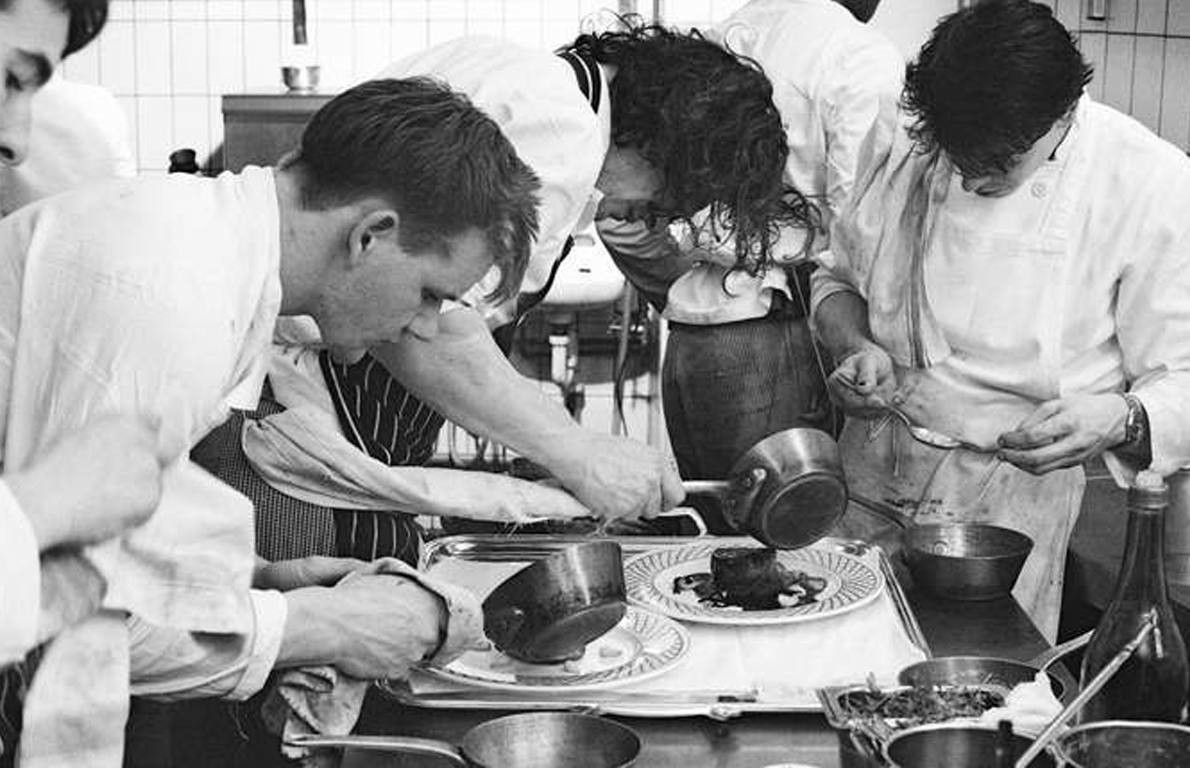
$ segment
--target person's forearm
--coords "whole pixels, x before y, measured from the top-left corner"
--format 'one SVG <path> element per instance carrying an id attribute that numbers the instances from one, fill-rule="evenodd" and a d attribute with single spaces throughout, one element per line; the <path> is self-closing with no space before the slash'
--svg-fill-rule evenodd
<path id="1" fill-rule="evenodd" d="M 559 403 L 547 397 L 537 384 L 517 372 L 495 344 L 481 318 L 470 310 L 443 314 L 439 336 L 430 342 L 409 339 L 399 344 L 374 348 L 372 353 L 392 375 L 414 394 L 434 406 L 442 415 L 471 432 L 497 441 L 521 455 L 547 467 L 559 460 L 579 427 Z"/>
<path id="2" fill-rule="evenodd" d="M 338 657 L 338 631 L 328 617 L 333 616 L 332 589 L 324 587 L 307 587 L 286 592 L 287 615 L 275 664 L 276 669 L 327 664 L 334 664 Z"/>
<path id="3" fill-rule="evenodd" d="M 849 291 L 837 291 L 823 299 L 817 308 L 814 319 L 815 330 L 820 341 L 824 344 L 835 360 L 839 361 L 863 347 L 875 344 L 868 323 L 868 310 L 866 301 L 857 294 Z"/>
<path id="4" fill-rule="evenodd" d="M 0 480 L 0 530 L 3 536 L 3 546 L 0 551 L 0 603 L 4 609 L 3 619 L 0 619 L 0 665 L 17 661 L 36 644 L 40 604 L 40 580 L 38 543 L 34 529 L 23 513 L 17 500 L 9 491 L 5 483 Z"/>
<path id="5" fill-rule="evenodd" d="M 275 591 L 251 590 L 254 618 L 252 631 L 245 633 L 203 633 L 153 625 L 133 615 L 128 618 L 132 694 L 167 701 L 198 698 L 225 698 L 244 701 L 262 689 L 270 673 L 278 663 L 280 649 L 286 644 L 286 636 L 298 628 L 305 629 L 320 626 L 311 616 L 313 605 L 305 611 L 291 612 L 295 602 Z M 296 646 L 291 637 L 289 652 L 293 659 L 308 658 L 311 664 L 324 658 L 309 650 L 319 644 L 311 642 Z"/>

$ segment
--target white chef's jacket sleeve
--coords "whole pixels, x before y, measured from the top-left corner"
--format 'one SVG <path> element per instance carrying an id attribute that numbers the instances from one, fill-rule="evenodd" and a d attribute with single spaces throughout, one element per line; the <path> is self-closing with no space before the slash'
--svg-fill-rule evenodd
<path id="1" fill-rule="evenodd" d="M 873 121 L 868 125 L 860 141 L 848 150 L 851 174 L 844 187 L 839 168 L 832 172 L 835 183 L 835 194 L 839 196 L 834 215 L 828 217 L 829 246 L 813 256 L 818 268 L 811 275 L 811 319 L 825 299 L 838 292 L 849 292 L 866 299 L 866 287 L 871 264 L 882 235 L 882 226 L 887 207 L 895 207 L 898 201 L 887 199 L 892 191 L 887 176 L 905 151 L 900 117 L 895 102 L 883 99 Z"/>
<path id="2" fill-rule="evenodd" d="M 162 700 L 215 697 L 236 700 L 247 699 L 263 688 L 278 656 L 287 618 L 287 603 L 282 593 L 276 591 L 252 590 L 251 597 L 255 623 L 254 630 L 249 634 L 194 633 L 150 624 L 134 616 L 128 619 L 131 654 L 131 694 Z"/>
<path id="3" fill-rule="evenodd" d="M 837 214 L 846 203 L 854 182 L 862 145 L 877 118 L 890 118 L 895 112 L 901 89 L 905 62 L 894 46 L 880 36 L 864 37 L 862 44 L 843 50 L 829 70 L 830 74 L 821 94 L 823 127 L 826 137 L 826 201 L 829 212 Z"/>
<path id="4" fill-rule="evenodd" d="M 1190 184 L 1185 184 L 1180 195 L 1175 188 L 1163 185 L 1165 202 L 1154 200 L 1154 205 L 1165 208 L 1164 220 L 1145 227 L 1146 236 L 1151 238 L 1127 267 L 1120 281 L 1116 307 L 1117 332 L 1130 388 L 1144 404 L 1149 419 L 1153 469 L 1167 474 L 1181 467 L 1190 466 L 1190 297 L 1190 222 L 1185 212 L 1190 206 Z"/>
<path id="5" fill-rule="evenodd" d="M 387 66 L 379 77 L 432 76 L 464 94 L 498 124 L 520 157 L 535 173 L 541 182 L 538 211 L 539 233 L 532 247 L 521 290 L 529 293 L 542 289 L 571 232 L 584 227 L 593 212 L 588 210 L 607 148 L 600 121 L 579 90 L 571 67 L 554 54 L 487 37 L 464 37 L 413 54 Z M 481 300 L 496 284 L 491 274 L 465 295 L 469 303 L 480 308 L 491 326 L 511 320 L 513 307 L 510 301 L 494 308 Z"/>
<path id="6" fill-rule="evenodd" d="M 40 603 L 40 571 L 38 546 L 32 527 L 6 484 L 0 480 L 0 665 L 8 664 L 19 660 L 36 645 L 38 618 Z"/>

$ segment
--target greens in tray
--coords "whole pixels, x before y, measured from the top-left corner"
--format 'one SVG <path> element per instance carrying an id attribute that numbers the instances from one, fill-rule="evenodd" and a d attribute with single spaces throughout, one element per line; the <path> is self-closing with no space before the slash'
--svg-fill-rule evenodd
<path id="1" fill-rule="evenodd" d="M 946 721 L 958 718 L 977 718 L 989 709 L 1004 706 L 1005 700 L 1001 693 L 985 687 L 969 686 L 936 686 L 903 688 L 884 690 L 873 688 L 848 692 L 841 697 L 840 704 L 851 717 L 862 719 L 877 718 L 894 723 L 899 727 Z"/>

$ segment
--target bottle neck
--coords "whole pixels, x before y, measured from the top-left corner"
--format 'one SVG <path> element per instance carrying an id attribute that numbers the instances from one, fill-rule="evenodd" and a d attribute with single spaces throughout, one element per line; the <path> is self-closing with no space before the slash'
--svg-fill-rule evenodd
<path id="1" fill-rule="evenodd" d="M 1117 585 L 1117 599 L 1143 599 L 1147 601 L 1167 601 L 1164 555 L 1164 509 L 1130 506 L 1124 559 Z"/>

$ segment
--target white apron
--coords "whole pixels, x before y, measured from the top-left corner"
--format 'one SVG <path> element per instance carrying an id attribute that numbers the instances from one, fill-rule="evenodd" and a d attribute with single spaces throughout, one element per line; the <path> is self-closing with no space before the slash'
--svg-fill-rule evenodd
<path id="1" fill-rule="evenodd" d="M 935 178 L 926 197 L 922 242 L 925 258 L 921 272 L 929 311 L 922 314 L 937 327 L 921 329 L 925 337 L 940 330 L 947 350 L 928 367 L 914 367 L 902 358 L 896 369 L 905 412 L 917 423 L 992 449 L 999 435 L 1014 428 L 1042 402 L 1060 397 L 1064 286 L 1069 224 L 1083 161 L 1074 151 L 1069 158 L 1048 163 L 1009 198 L 993 202 L 962 193 L 957 179 Z M 903 524 L 964 521 L 995 523 L 1025 532 L 1035 543 L 1013 593 L 1048 640 L 1056 638 L 1066 549 L 1080 506 L 1085 479 L 1081 467 L 1056 471 L 1037 478 L 987 454 L 963 449 L 945 451 L 918 443 L 896 419 L 873 437 L 869 421 L 851 419 L 839 439 L 849 485 L 856 494 L 898 509 Z M 852 505 L 841 527 L 845 535 L 863 535 L 897 547 L 895 529 Z M 914 348 L 900 333 L 915 324 L 890 322 L 873 321 L 875 340 L 887 350 Z M 944 163 L 933 174 L 947 174 Z"/>

